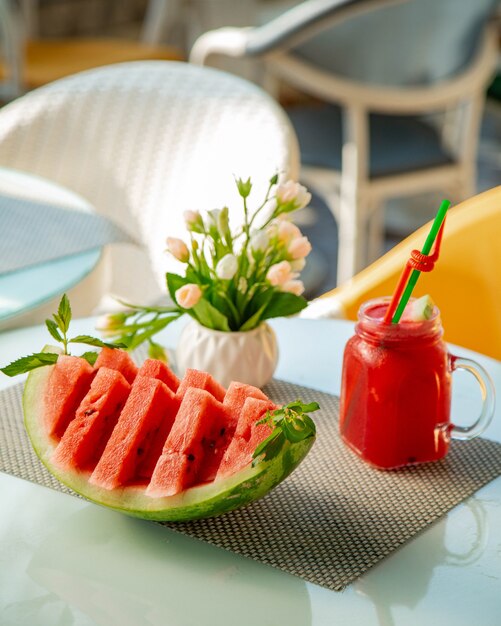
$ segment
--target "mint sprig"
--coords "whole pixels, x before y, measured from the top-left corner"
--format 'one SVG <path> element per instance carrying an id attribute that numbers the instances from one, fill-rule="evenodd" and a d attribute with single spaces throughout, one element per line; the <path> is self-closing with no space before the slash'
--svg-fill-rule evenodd
<path id="1" fill-rule="evenodd" d="M 95 347 L 126 348 L 125 344 L 104 342 L 99 339 L 86 335 L 79 335 L 72 338 L 68 338 L 68 333 L 72 316 L 70 302 L 66 294 L 64 294 L 59 304 L 57 313 L 53 314 L 52 318 L 45 321 L 46 326 L 52 338 L 63 345 L 63 354 L 69 354 L 68 347 L 69 343 L 79 343 Z M 45 352 L 40 352 L 24 357 L 19 358 L 0 370 L 6 375 L 11 377 L 26 373 L 40 367 L 54 364 L 57 360 L 59 355 L 55 353 Z M 97 358 L 96 352 L 85 352 L 81 357 L 86 359 L 92 366 Z"/>
<path id="2" fill-rule="evenodd" d="M 253 454 L 253 467 L 262 460 L 268 461 L 278 456 L 286 442 L 296 443 L 315 436 L 316 432 L 315 424 L 308 414 L 320 409 L 318 403 L 314 402 L 306 404 L 302 403 L 301 400 L 297 400 L 281 407 L 273 412 L 267 411 L 266 416 L 257 423 L 259 424 L 268 424 L 273 430 L 269 436 L 257 446 Z"/>

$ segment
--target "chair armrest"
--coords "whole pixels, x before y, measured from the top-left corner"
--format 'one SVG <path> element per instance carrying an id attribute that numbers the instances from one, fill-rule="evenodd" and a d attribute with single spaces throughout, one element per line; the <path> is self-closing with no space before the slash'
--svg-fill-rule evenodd
<path id="1" fill-rule="evenodd" d="M 212 54 L 224 54 L 232 57 L 259 56 L 269 52 L 286 49 L 297 43 L 298 39 L 308 38 L 316 29 L 322 29 L 355 13 L 376 9 L 403 0 L 307 0 L 289 10 L 262 26 L 247 28 L 223 28 L 208 32 L 200 36 L 193 46 L 189 61 L 195 64 L 203 65 L 206 58 Z"/>

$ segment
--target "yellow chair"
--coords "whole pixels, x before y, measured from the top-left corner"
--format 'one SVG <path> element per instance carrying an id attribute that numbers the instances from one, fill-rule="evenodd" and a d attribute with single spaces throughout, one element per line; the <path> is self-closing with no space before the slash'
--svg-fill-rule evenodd
<path id="1" fill-rule="evenodd" d="M 449 210 L 439 259 L 432 273 L 422 273 L 413 294 L 417 296 L 429 293 L 441 311 L 446 340 L 501 360 L 501 185 L 474 197 Z M 305 317 L 342 317 L 356 321 L 359 305 L 368 299 L 393 293 L 401 272 L 412 249 L 421 249 L 432 224 L 428 223 L 353 278 L 315 301 L 306 310 Z"/>

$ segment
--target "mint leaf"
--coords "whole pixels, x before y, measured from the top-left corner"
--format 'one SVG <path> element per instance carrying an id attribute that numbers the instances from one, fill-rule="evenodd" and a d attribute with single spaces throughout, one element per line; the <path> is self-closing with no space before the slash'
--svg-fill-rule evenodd
<path id="1" fill-rule="evenodd" d="M 35 353 L 31 355 L 23 357 L 14 361 L 5 367 L 0 369 L 1 372 L 10 377 L 25 373 L 37 368 L 56 363 L 59 355 L 54 353 L 45 352 L 43 353 Z"/>
<path id="2" fill-rule="evenodd" d="M 69 343 L 80 343 L 96 347 L 106 347 L 114 349 L 121 348 L 126 348 L 127 346 L 122 343 L 113 343 L 103 342 L 102 340 L 86 335 L 79 335 L 69 340 Z"/>
<path id="3" fill-rule="evenodd" d="M 95 363 L 97 359 L 98 355 L 98 353 L 94 351 L 90 351 L 83 353 L 81 356 L 81 358 L 85 359 L 89 364 L 93 366 Z"/>
<path id="4" fill-rule="evenodd" d="M 279 454 L 287 440 L 292 444 L 305 440 L 316 435 L 316 428 L 314 422 L 306 413 L 315 411 L 320 408 L 317 402 L 305 404 L 298 400 L 281 407 L 272 412 L 267 411 L 265 415 L 257 424 L 263 424 L 274 425 L 274 429 L 268 437 L 257 446 L 253 454 L 253 466 L 262 460 L 271 460 Z M 264 455 L 263 459 L 259 458 Z"/>
<path id="5" fill-rule="evenodd" d="M 59 305 L 58 310 L 57 317 L 55 314 L 54 316 L 59 326 L 60 330 L 64 333 L 68 331 L 71 320 L 72 315 L 70 303 L 68 298 L 66 294 L 63 294 L 62 298 Z"/>
<path id="6" fill-rule="evenodd" d="M 61 335 L 58 330 L 58 326 L 56 322 L 52 320 L 48 319 L 45 322 L 49 332 L 54 339 L 59 342 L 63 342 L 63 339 Z"/>

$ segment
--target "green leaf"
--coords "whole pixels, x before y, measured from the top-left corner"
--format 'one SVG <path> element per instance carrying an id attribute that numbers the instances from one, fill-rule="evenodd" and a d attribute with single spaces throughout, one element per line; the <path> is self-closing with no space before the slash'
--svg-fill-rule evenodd
<path id="1" fill-rule="evenodd" d="M 206 327 L 215 330 L 230 332 L 229 322 L 227 318 L 204 298 L 201 298 L 199 302 L 192 309 L 201 324 Z"/>
<path id="2" fill-rule="evenodd" d="M 114 349 L 121 348 L 126 348 L 127 346 L 122 343 L 113 343 L 103 342 L 102 340 L 86 335 L 79 335 L 69 340 L 69 343 L 80 343 L 96 347 L 106 347 Z"/>
<path id="3" fill-rule="evenodd" d="M 81 356 L 81 358 L 85 359 L 89 364 L 93 366 L 95 363 L 97 359 L 98 355 L 98 353 L 94 351 L 90 351 L 83 353 Z"/>
<path id="4" fill-rule="evenodd" d="M 5 367 L 0 369 L 1 372 L 10 377 L 25 373 L 37 368 L 54 364 L 57 360 L 59 355 L 54 353 L 46 352 L 41 353 L 36 353 L 16 360 Z"/>
<path id="5" fill-rule="evenodd" d="M 298 313 L 306 307 L 308 303 L 302 296 L 297 296 L 291 293 L 283 292 L 275 292 L 268 305 L 263 312 L 262 317 L 263 320 L 277 317 L 283 317 L 292 315 Z"/>
<path id="6" fill-rule="evenodd" d="M 251 330 L 259 325 L 261 321 L 261 317 L 267 305 L 265 303 L 261 308 L 256 311 L 251 317 L 247 319 L 245 323 L 240 326 L 239 331 L 244 331 Z"/>
<path id="7" fill-rule="evenodd" d="M 54 339 L 59 342 L 63 342 L 63 339 L 61 335 L 58 330 L 58 326 L 56 322 L 52 320 L 48 319 L 45 322 L 49 332 Z"/>
<path id="8" fill-rule="evenodd" d="M 178 289 L 184 285 L 190 283 L 186 278 L 176 274 L 170 273 L 166 274 L 167 287 L 170 295 L 173 301 L 176 302 L 175 293 Z"/>
<path id="9" fill-rule="evenodd" d="M 280 427 L 276 427 L 270 435 L 260 444 L 256 448 L 253 454 L 253 466 L 262 459 L 258 458 L 264 454 L 264 460 L 268 461 L 278 456 L 286 440 Z"/>
<path id="10" fill-rule="evenodd" d="M 66 294 L 63 295 L 58 308 L 57 321 L 60 329 L 64 334 L 68 331 L 71 320 L 72 315 L 70 303 L 68 298 Z"/>

